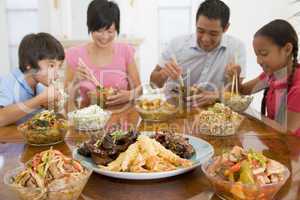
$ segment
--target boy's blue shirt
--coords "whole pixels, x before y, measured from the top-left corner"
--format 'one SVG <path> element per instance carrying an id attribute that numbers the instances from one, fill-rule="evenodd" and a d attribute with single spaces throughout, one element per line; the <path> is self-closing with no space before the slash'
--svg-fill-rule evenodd
<path id="1" fill-rule="evenodd" d="M 10 73 L 5 76 L 0 77 L 0 106 L 4 106 L 4 107 L 9 105 L 27 101 L 35 96 L 34 92 L 25 79 L 25 76 L 23 72 L 21 72 L 19 68 L 15 68 L 10 71 Z M 25 122 L 27 120 L 32 117 L 36 113 L 41 111 L 43 109 L 39 109 L 35 111 L 30 113 L 16 122 L 18 124 Z M 41 93 L 45 88 L 42 84 L 38 83 L 36 89 L 36 95 Z"/>

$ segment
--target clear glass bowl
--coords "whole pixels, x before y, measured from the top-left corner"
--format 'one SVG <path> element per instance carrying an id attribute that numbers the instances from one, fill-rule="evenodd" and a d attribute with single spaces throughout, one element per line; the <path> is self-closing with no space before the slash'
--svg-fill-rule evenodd
<path id="1" fill-rule="evenodd" d="M 240 113 L 245 111 L 249 106 L 252 102 L 254 97 L 245 95 L 243 96 L 236 96 L 230 97 L 230 94 L 224 94 L 224 104 L 231 108 L 233 110 Z"/>
<path id="2" fill-rule="evenodd" d="M 170 98 L 171 97 L 166 97 L 165 94 L 161 93 L 156 93 L 158 94 L 144 94 L 135 100 L 135 109 L 139 114 L 144 121 L 155 122 L 162 122 L 167 121 L 176 117 L 177 117 L 177 113 L 180 111 L 178 106 L 177 105 L 176 99 Z M 154 107 L 147 109 L 145 109 L 140 105 L 143 104 L 143 101 L 153 102 L 156 101 L 160 101 L 160 103 L 157 103 Z"/>
<path id="3" fill-rule="evenodd" d="M 141 109 L 139 106 L 135 106 L 135 108 L 136 110 L 144 121 L 156 122 L 160 122 L 167 121 L 173 118 L 174 118 L 174 114 L 176 114 L 176 112 L 160 110 L 157 110 L 149 111 Z"/>
<path id="4" fill-rule="evenodd" d="M 109 120 L 112 114 L 110 111 L 105 111 L 101 116 L 93 114 L 94 115 L 88 116 L 83 116 L 73 117 L 69 117 L 69 119 L 72 125 L 76 130 L 81 131 L 98 131 L 103 129 Z"/>
<path id="5" fill-rule="evenodd" d="M 25 166 L 22 166 L 7 172 L 4 176 L 4 184 L 21 199 L 24 200 L 74 200 L 78 199 L 89 178 L 92 173 L 92 170 L 88 169 L 86 169 L 86 173 L 82 176 L 81 177 L 77 177 L 76 180 L 68 181 L 62 181 L 58 180 L 59 182 L 57 187 L 55 188 L 46 188 L 46 189 L 26 187 L 19 186 L 12 184 L 12 180 L 11 178 L 15 176 L 23 170 L 25 169 Z"/>
<path id="6" fill-rule="evenodd" d="M 278 183 L 268 184 L 262 186 L 258 185 L 250 185 L 234 182 L 227 181 L 222 179 L 219 177 L 211 175 L 207 170 L 210 165 L 212 164 L 213 160 L 214 159 L 210 159 L 210 160 L 202 165 L 202 170 L 213 186 L 216 194 L 222 199 L 231 200 L 233 199 L 238 200 L 264 200 L 268 199 L 268 200 L 272 199 L 289 178 L 290 174 L 289 169 L 284 166 L 285 169 L 283 173 L 284 177 L 282 181 Z"/>
<path id="7" fill-rule="evenodd" d="M 66 120 L 64 123 L 56 126 L 38 130 L 39 129 L 29 129 L 25 127 L 22 126 L 22 124 L 17 127 L 18 131 L 21 132 L 27 144 L 35 146 L 48 146 L 56 144 L 64 141 L 66 134 L 68 131 L 68 123 Z"/>

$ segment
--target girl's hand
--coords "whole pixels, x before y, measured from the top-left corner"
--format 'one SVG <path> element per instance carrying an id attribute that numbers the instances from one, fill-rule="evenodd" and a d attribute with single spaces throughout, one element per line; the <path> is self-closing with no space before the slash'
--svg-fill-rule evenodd
<path id="1" fill-rule="evenodd" d="M 133 99 L 133 95 L 131 91 L 125 90 L 119 90 L 116 95 L 112 95 L 107 97 L 107 100 L 105 104 L 108 106 L 112 106 L 121 104 L 126 103 L 132 100 Z"/>
<path id="2" fill-rule="evenodd" d="M 240 77 L 241 69 L 240 65 L 236 64 L 233 64 L 231 63 L 227 65 L 225 70 L 225 74 L 226 78 L 229 82 L 231 82 L 235 74 L 239 76 L 237 77 Z"/>

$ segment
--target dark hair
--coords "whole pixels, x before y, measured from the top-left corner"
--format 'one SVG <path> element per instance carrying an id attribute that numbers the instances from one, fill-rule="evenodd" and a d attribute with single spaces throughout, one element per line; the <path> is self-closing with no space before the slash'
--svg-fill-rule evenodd
<path id="1" fill-rule="evenodd" d="M 298 59 L 297 61 L 298 53 L 298 38 L 297 33 L 291 24 L 284 20 L 278 19 L 272 21 L 264 26 L 256 32 L 254 37 L 261 36 L 267 37 L 268 38 L 275 44 L 280 47 L 284 47 L 287 43 L 291 43 L 293 46 L 292 54 L 293 58 L 293 63 L 292 72 L 290 76 L 288 78 L 288 88 L 287 92 L 291 88 L 295 71 L 298 65 Z M 268 92 L 264 92 L 264 97 L 262 103 L 262 111 L 265 111 L 263 107 L 265 107 L 266 104 L 266 100 L 265 96 Z"/>
<path id="2" fill-rule="evenodd" d="M 90 33 L 98 30 L 102 28 L 106 28 L 107 29 L 111 27 L 113 23 L 114 24 L 117 32 L 119 35 L 120 29 L 120 12 L 119 8 L 117 4 L 113 2 L 105 0 L 94 0 L 89 4 L 87 12 L 87 21 L 88 33 Z"/>
<path id="3" fill-rule="evenodd" d="M 228 25 L 230 16 L 230 10 L 229 8 L 223 1 L 219 0 L 206 0 L 202 3 L 201 3 L 198 9 L 196 16 L 196 22 L 201 15 L 205 16 L 210 19 L 220 20 L 221 21 L 221 25 L 224 30 L 227 25 Z"/>
<path id="4" fill-rule="evenodd" d="M 19 60 L 19 68 L 23 73 L 27 71 L 27 67 L 28 65 L 33 69 L 39 69 L 38 62 L 38 61 L 46 59 L 55 59 L 63 61 L 65 57 L 64 49 L 61 43 L 55 38 L 51 35 L 47 33 L 38 33 L 36 34 L 30 34 L 25 36 L 22 40 L 19 46 L 18 52 Z"/>

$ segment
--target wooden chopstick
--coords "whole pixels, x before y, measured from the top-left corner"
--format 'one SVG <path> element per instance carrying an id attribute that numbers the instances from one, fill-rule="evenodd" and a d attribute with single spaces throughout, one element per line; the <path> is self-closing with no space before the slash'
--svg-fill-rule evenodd
<path id="1" fill-rule="evenodd" d="M 96 78 L 90 68 L 86 65 L 82 59 L 82 58 L 79 57 L 78 62 L 80 63 L 78 64 L 84 67 L 89 71 L 91 76 L 92 82 L 95 86 L 99 86 L 102 87 L 102 86 L 98 80 Z"/>
<path id="2" fill-rule="evenodd" d="M 238 84 L 239 84 L 237 72 L 235 72 L 236 76 L 235 75 L 236 79 L 236 95 L 240 96 L 239 95 L 239 88 Z"/>
<path id="3" fill-rule="evenodd" d="M 184 84 L 183 79 L 181 74 L 179 78 L 179 80 L 178 78 L 180 85 L 180 86 L 184 87 Z M 175 64 L 178 65 L 177 59 L 176 59 L 175 55 L 172 55 L 172 59 Z"/>
<path id="4" fill-rule="evenodd" d="M 235 84 L 235 79 L 236 81 L 235 76 L 236 75 L 235 72 L 232 79 L 231 92 L 231 96 L 230 94 L 231 98 L 234 94 Z"/>

